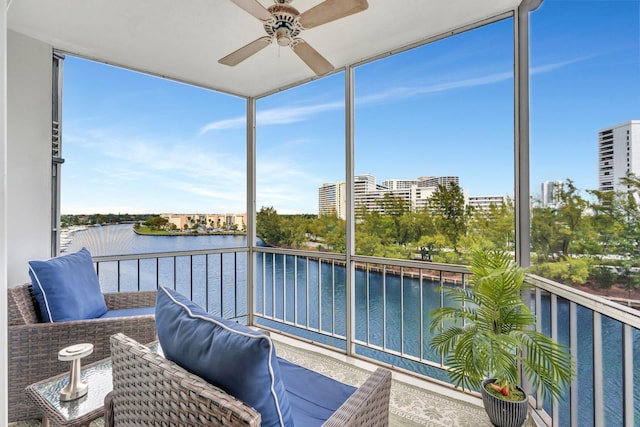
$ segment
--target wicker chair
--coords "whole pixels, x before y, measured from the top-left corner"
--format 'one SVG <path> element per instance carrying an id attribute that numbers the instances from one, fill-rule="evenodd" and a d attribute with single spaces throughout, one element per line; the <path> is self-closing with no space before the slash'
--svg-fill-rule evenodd
<path id="1" fill-rule="evenodd" d="M 105 427 L 120 426 L 165 426 L 169 425 L 208 426 L 260 426 L 261 418 L 257 411 L 163 357 L 155 353 L 123 334 L 115 334 L 111 340 L 113 371 L 113 391 L 105 398 Z M 389 406 L 391 379 L 391 371 L 379 367 L 343 404 L 323 425 L 334 427 L 340 426 L 367 427 L 387 426 L 389 421 Z"/>
<path id="2" fill-rule="evenodd" d="M 46 323 L 41 322 L 31 284 L 8 288 L 8 372 L 8 403 L 9 421 L 14 421 L 41 417 L 41 413 L 27 399 L 24 391 L 26 386 L 69 370 L 69 363 L 58 361 L 57 352 L 64 347 L 82 342 L 89 342 L 95 345 L 93 354 L 83 359 L 83 364 L 99 360 L 110 356 L 109 337 L 115 333 L 122 332 L 142 342 L 150 342 L 156 339 L 155 320 L 153 315 Z M 108 310 L 155 306 L 156 291 L 104 294 Z"/>

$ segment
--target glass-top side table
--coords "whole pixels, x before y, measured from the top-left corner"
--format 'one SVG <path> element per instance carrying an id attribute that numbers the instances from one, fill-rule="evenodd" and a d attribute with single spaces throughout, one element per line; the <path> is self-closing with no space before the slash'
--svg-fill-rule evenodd
<path id="1" fill-rule="evenodd" d="M 73 427 L 86 425 L 104 415 L 104 398 L 112 389 L 112 365 L 110 357 L 86 366 L 81 370 L 81 379 L 88 384 L 88 393 L 82 397 L 69 401 L 60 401 L 60 392 L 69 382 L 70 376 L 67 372 L 31 385 L 26 388 L 26 393 L 43 413 L 43 427 L 49 427 L 49 420 L 53 421 L 56 425 Z M 157 342 L 147 345 L 151 350 L 158 353 L 162 352 Z"/>

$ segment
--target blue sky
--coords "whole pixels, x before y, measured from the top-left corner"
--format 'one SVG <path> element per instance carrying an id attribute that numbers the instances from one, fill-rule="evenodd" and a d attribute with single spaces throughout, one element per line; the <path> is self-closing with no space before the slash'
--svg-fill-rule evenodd
<path id="1" fill-rule="evenodd" d="M 62 213 L 245 212 L 245 100 L 68 56 L 64 71 Z M 412 179 L 428 175 L 457 175 L 470 196 L 513 194 L 513 74 L 512 22 L 507 20 L 356 68 L 356 174 L 371 173 L 381 181 L 387 179 Z M 531 194 L 537 195 L 541 181 L 571 178 L 581 190 L 597 188 L 597 131 L 603 128 L 640 117 L 640 0 L 547 0 L 531 17 Z M 257 206 L 273 206 L 281 213 L 317 213 L 317 188 L 324 182 L 344 181 L 344 75 L 340 73 L 258 101 Z"/>

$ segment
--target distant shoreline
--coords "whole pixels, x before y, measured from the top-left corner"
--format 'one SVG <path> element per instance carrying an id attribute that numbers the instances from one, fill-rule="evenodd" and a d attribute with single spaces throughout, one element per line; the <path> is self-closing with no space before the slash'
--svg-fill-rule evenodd
<path id="1" fill-rule="evenodd" d="M 246 236 L 246 232 L 236 231 L 225 231 L 203 232 L 199 232 L 195 233 L 191 232 L 175 232 L 163 231 L 159 230 L 152 232 L 140 231 L 133 229 L 134 233 L 144 236 L 195 236 L 218 235 L 231 235 L 235 236 L 238 235 L 242 236 Z"/>

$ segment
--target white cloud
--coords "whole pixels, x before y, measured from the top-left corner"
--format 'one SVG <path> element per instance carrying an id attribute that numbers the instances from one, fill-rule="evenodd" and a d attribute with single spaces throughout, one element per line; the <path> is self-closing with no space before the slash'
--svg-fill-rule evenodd
<path id="1" fill-rule="evenodd" d="M 236 129 L 244 126 L 246 122 L 246 117 L 237 117 L 235 118 L 229 119 L 212 122 L 202 127 L 197 135 L 202 135 L 210 131 L 217 130 L 232 129 Z"/>
<path id="2" fill-rule="evenodd" d="M 88 211 L 83 208 L 78 210 L 75 206 L 93 207 L 90 211 L 113 212 L 120 207 L 112 204 L 130 202 L 128 211 L 170 211 L 183 200 L 189 199 L 184 193 L 191 194 L 189 206 L 215 207 L 223 211 L 232 210 L 245 210 L 244 191 L 246 187 L 245 168 L 245 157 L 242 149 L 234 153 L 219 147 L 215 149 L 193 141 L 176 141 L 170 138 L 144 137 L 127 137 L 121 130 L 112 129 L 107 132 L 88 130 L 76 134 L 91 135 L 92 144 L 90 157 L 81 159 L 81 152 L 73 160 L 74 175 L 83 177 L 81 181 L 66 181 L 63 197 L 64 211 Z M 147 207 L 143 209 L 133 209 L 135 205 Z"/>
<path id="3" fill-rule="evenodd" d="M 241 204 L 245 202 L 245 192 L 241 189 L 236 188 L 232 189 L 226 189 L 226 191 L 219 191 L 212 190 L 210 186 L 203 186 L 182 182 L 172 182 L 167 183 L 167 186 L 176 190 L 193 194 L 213 199 L 218 199 Z"/>
<path id="4" fill-rule="evenodd" d="M 593 58 L 595 55 L 586 56 L 577 58 L 570 60 L 553 63 L 531 68 L 531 74 L 537 74 L 549 72 L 580 62 Z"/>
<path id="5" fill-rule="evenodd" d="M 498 83 L 513 79 L 513 71 L 499 72 L 482 76 L 465 78 L 441 83 L 435 83 L 419 86 L 402 86 L 392 87 L 384 91 L 362 96 L 356 99 L 356 105 L 363 105 L 407 98 L 419 95 L 480 86 Z M 338 101 L 299 107 L 289 107 L 275 108 L 258 112 L 256 116 L 257 125 L 264 125 L 287 124 L 307 120 L 314 115 L 325 112 L 339 110 L 344 108 L 344 102 Z M 200 129 L 199 135 L 215 130 L 239 128 L 245 125 L 246 120 L 244 116 L 208 123 Z M 531 69 L 531 74 L 536 74 L 549 72 L 592 58 L 589 56 L 540 66 Z"/>
<path id="6" fill-rule="evenodd" d="M 263 125 L 286 124 L 303 121 L 318 113 L 337 110 L 343 108 L 344 102 L 331 102 L 327 103 L 298 107 L 282 107 L 261 111 L 256 114 L 256 119 L 257 125 Z M 201 128 L 198 134 L 202 135 L 210 131 L 224 129 L 239 128 L 245 125 L 246 121 L 246 117 L 239 117 L 210 123 Z"/>
<path id="7" fill-rule="evenodd" d="M 191 211 L 207 210 L 212 206 L 221 211 L 245 212 L 246 208 L 246 183 L 244 150 L 232 152 L 210 149 L 195 141 L 178 142 L 149 137 L 126 137 L 120 130 L 112 130 L 108 133 L 94 131 L 81 133 L 85 135 L 91 134 L 93 153 L 91 163 L 76 159 L 86 167 L 91 169 L 87 172 L 77 171 L 77 175 L 86 177 L 84 189 L 71 182 L 65 183 L 67 191 L 63 208 L 65 213 L 98 212 L 130 212 L 141 213 L 182 210 Z M 320 179 L 296 160 L 296 156 L 282 156 L 281 145 L 263 153 L 258 167 L 257 182 L 260 202 L 275 206 L 280 213 L 315 212 L 317 201 L 316 191 L 309 192 L 309 188 L 315 189 Z M 280 144 L 299 146 L 304 140 L 282 140 Z M 100 192 L 96 193 L 86 188 L 101 188 Z M 308 115 L 318 108 L 304 109 Z"/>

